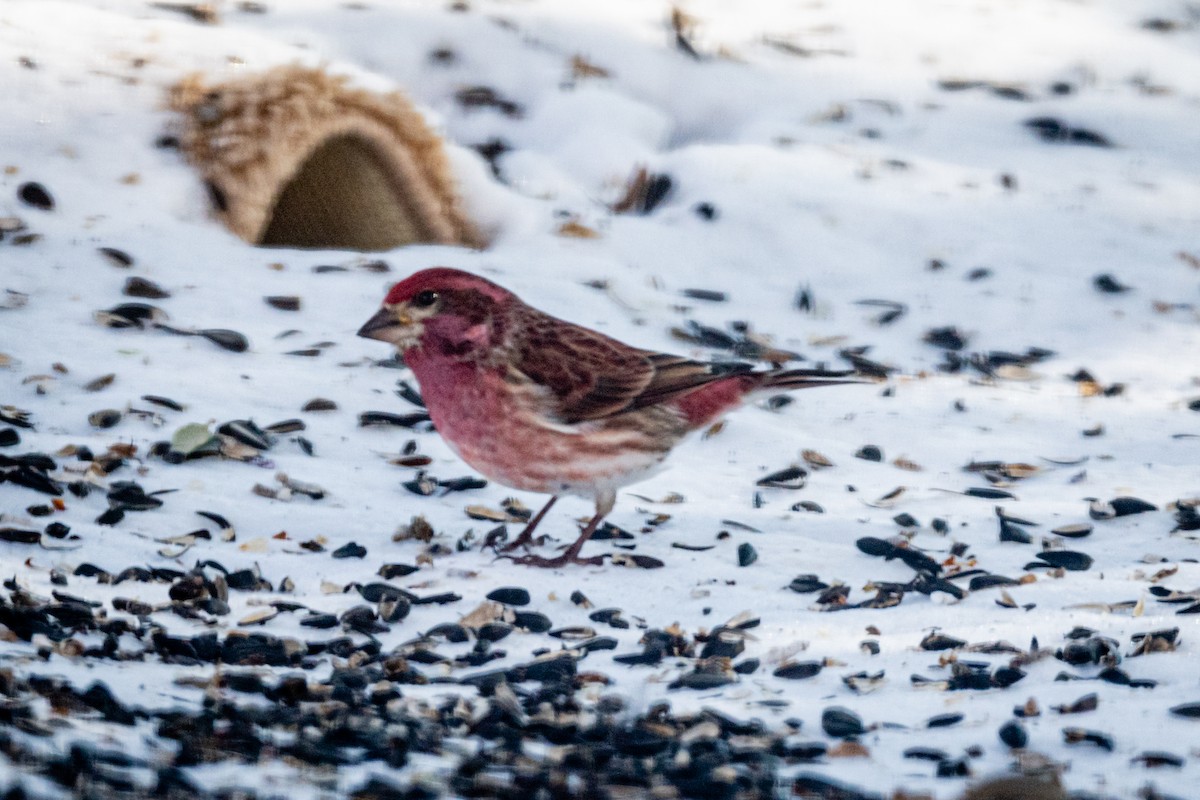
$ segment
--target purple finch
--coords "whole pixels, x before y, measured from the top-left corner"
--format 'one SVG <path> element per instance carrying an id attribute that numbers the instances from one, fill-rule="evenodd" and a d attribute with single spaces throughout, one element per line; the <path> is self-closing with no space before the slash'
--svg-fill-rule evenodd
<path id="1" fill-rule="evenodd" d="M 513 488 L 552 495 L 509 548 L 531 544 L 536 527 L 560 495 L 570 494 L 594 499 L 596 511 L 576 541 L 556 559 L 527 555 L 514 559 L 521 564 L 555 567 L 571 563 L 601 564 L 604 557 L 580 558 L 581 549 L 614 505 L 617 490 L 651 475 L 686 434 L 703 428 L 756 393 L 852 383 L 849 372 L 790 369 L 756 371 L 742 363 L 708 363 L 629 346 L 593 330 L 558 319 L 529 306 L 511 292 L 481 277 L 449 268 L 429 268 L 392 286 L 380 310 L 363 325 L 357 335 L 392 343 L 416 377 L 431 418 L 439 433 L 461 458 L 488 478 Z"/>

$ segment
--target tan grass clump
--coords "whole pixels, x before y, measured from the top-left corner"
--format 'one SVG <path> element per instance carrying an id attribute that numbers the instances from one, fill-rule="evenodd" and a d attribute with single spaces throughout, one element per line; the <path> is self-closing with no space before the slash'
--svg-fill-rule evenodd
<path id="1" fill-rule="evenodd" d="M 415 243 L 461 244 L 478 248 L 485 243 L 460 206 L 441 139 L 432 132 L 408 100 L 400 92 L 381 94 L 350 87 L 347 78 L 300 66 L 286 66 L 216 84 L 208 84 L 202 75 L 187 76 L 171 89 L 170 106 L 182 114 L 178 140 L 186 157 L 202 174 L 219 218 L 238 236 L 256 245 L 377 251 Z"/>

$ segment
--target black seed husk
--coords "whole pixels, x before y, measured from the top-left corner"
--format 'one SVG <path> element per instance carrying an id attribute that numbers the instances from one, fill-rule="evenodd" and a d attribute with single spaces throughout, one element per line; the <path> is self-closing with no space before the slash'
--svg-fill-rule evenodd
<path id="1" fill-rule="evenodd" d="M 149 299 L 165 299 L 171 296 L 170 292 L 164 289 L 154 282 L 138 276 L 130 276 L 125 282 L 122 293 L 128 296 Z"/>
<path id="2" fill-rule="evenodd" d="M 776 677 L 792 680 L 797 680 L 810 678 L 815 676 L 820 673 L 823 667 L 822 661 L 811 661 L 795 662 L 784 665 L 776 669 L 772 674 Z"/>
<path id="3" fill-rule="evenodd" d="M 54 200 L 50 193 L 42 184 L 35 182 L 26 182 L 19 186 L 17 192 L 18 198 L 27 205 L 46 211 L 54 210 L 55 205 Z"/>
<path id="4" fill-rule="evenodd" d="M 1177 716 L 1192 719 L 1200 719 L 1200 702 L 1191 702 L 1180 704 L 1170 708 L 1169 712 Z"/>
<path id="5" fill-rule="evenodd" d="M 367 554 L 367 549 L 355 542 L 351 542 L 338 548 L 331 554 L 333 558 L 341 559 L 350 558 L 364 558 Z"/>
<path id="6" fill-rule="evenodd" d="M 922 639 L 920 643 L 921 649 L 928 651 L 937 651 L 951 649 L 956 649 L 966 645 L 966 641 L 953 637 L 935 632 L 932 632 Z"/>
<path id="7" fill-rule="evenodd" d="M 866 732 L 862 719 L 853 711 L 845 707 L 833 706 L 824 710 L 821 719 L 822 730 L 828 735 L 835 738 L 845 738 L 859 736 Z"/>
<path id="8" fill-rule="evenodd" d="M 21 529 L 10 527 L 0 527 L 0 541 L 4 541 L 13 543 L 32 544 L 38 543 L 41 539 L 41 535 L 38 531 Z"/>
<path id="9" fill-rule="evenodd" d="M 855 452 L 855 457 L 865 460 L 877 462 L 882 462 L 883 458 L 882 449 L 874 445 L 865 445 Z"/>
<path id="10" fill-rule="evenodd" d="M 938 728 L 956 725 L 964 719 L 964 715 L 960 713 L 948 713 L 937 715 L 926 720 L 926 728 Z"/>
<path id="11" fill-rule="evenodd" d="M 1080 552 L 1060 550 L 1050 550 L 1039 553 L 1037 557 L 1043 561 L 1055 567 L 1059 567 L 1071 571 L 1084 571 L 1090 568 L 1093 562 L 1092 557 Z"/>
<path id="12" fill-rule="evenodd" d="M 519 587 L 500 587 L 490 592 L 486 595 L 487 599 L 513 606 L 523 606 L 528 605 L 531 601 L 530 593 L 526 589 Z"/>
<path id="13" fill-rule="evenodd" d="M 301 306 L 301 299 L 297 296 L 280 296 L 267 296 L 263 298 L 268 305 L 281 310 L 290 311 L 298 311 Z"/>
<path id="14" fill-rule="evenodd" d="M 1003 743 L 1009 747 L 1015 749 L 1024 748 L 1028 742 L 1028 735 L 1023 725 L 1015 720 L 1010 720 L 1001 726 L 998 732 L 998 736 Z"/>

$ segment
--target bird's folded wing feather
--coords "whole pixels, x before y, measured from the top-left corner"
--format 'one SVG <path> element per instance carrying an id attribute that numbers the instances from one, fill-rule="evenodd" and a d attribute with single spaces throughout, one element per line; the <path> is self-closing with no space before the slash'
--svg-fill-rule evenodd
<path id="1" fill-rule="evenodd" d="M 550 320 L 544 325 L 525 325 L 528 334 L 516 346 L 514 370 L 543 388 L 551 406 L 547 411 L 560 422 L 573 423 L 599 419 L 663 402 L 734 374 L 749 371 L 749 364 L 708 364 L 681 357 L 633 348 L 597 332 L 557 320 Z"/>

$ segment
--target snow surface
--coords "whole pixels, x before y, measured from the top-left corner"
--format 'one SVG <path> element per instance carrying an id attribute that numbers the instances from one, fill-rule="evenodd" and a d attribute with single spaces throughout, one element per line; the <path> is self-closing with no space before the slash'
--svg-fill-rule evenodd
<path id="1" fill-rule="evenodd" d="M 427 517 L 449 552 L 466 532 L 492 528 L 463 514 L 470 503 L 498 507 L 506 487 L 420 498 L 400 487 L 413 471 L 385 463 L 413 439 L 439 479 L 471 474 L 433 433 L 357 427 L 361 410 L 414 411 L 391 393 L 399 373 L 370 366 L 387 350 L 353 335 L 394 279 L 434 264 L 484 273 L 542 309 L 642 346 L 707 358 L 722 355 L 672 338 L 670 329 L 690 319 L 720 328 L 737 319 L 811 361 L 842 367 L 838 348 L 859 345 L 899 371 L 887 385 L 808 391 L 777 412 L 751 406 L 731 416 L 721 433 L 681 445 L 667 471 L 622 493 L 610 522 L 636 532 L 658 512 L 671 519 L 636 536 L 637 551 L 667 563 L 655 572 L 614 566 L 533 571 L 473 550 L 438 556 L 399 586 L 464 595 L 454 606 L 421 606 L 381 639 L 385 649 L 470 610 L 495 586 L 525 585 L 556 626 L 594 623 L 567 599 L 574 589 L 656 627 L 710 628 L 745 610 L 762 617 L 746 652 L 765 667 L 716 692 L 667 691 L 685 662 L 630 668 L 589 656 L 639 708 L 665 697 L 677 710 L 710 706 L 777 726 L 794 717 L 818 740 L 822 708 L 844 704 L 880 727 L 864 737 L 870 759 L 835 758 L 805 768 L 872 790 L 960 795 L 966 779 L 935 779 L 930 763 L 901 759 L 911 745 L 984 750 L 971 764 L 978 777 L 1005 772 L 1012 758 L 995 732 L 1031 696 L 1044 712 L 1028 723 L 1032 748 L 1065 763 L 1069 789 L 1127 798 L 1146 785 L 1191 797 L 1200 778 L 1200 723 L 1168 715 L 1168 707 L 1198 700 L 1197 621 L 1147 594 L 1159 569 L 1179 568 L 1161 584 L 1186 591 L 1200 585 L 1195 536 L 1175 532 L 1168 502 L 1200 496 L 1200 414 L 1186 406 L 1200 394 L 1200 158 L 1200 17 L 1192 4 L 1167 0 L 688 2 L 699 61 L 674 47 L 666 4 L 639 2 L 475 2 L 464 12 L 436 3 L 280 0 L 258 15 L 221 3 L 222 24 L 208 27 L 137 0 L 9 0 L 0 6 L 0 216 L 17 216 L 42 238 L 26 246 L 0 241 L 0 287 L 28 294 L 27 306 L 0 312 L 0 401 L 33 412 L 18 452 L 131 442 L 142 453 L 185 423 L 304 418 L 315 456 L 281 440 L 262 465 L 206 459 L 174 466 L 146 459 L 135 478 L 149 491 L 171 488 L 163 508 L 100 527 L 103 494 L 68 501 L 61 518 L 80 538 L 69 551 L 0 543 L 0 573 L 45 596 L 51 568 L 192 565 L 206 558 L 296 583 L 288 598 L 336 614 L 362 601 L 322 587 L 369 581 L 383 562 L 413 563 L 427 546 L 391 536 L 415 515 Z M 358 269 L 357 253 L 253 249 L 212 220 L 202 186 L 177 153 L 152 146 L 169 124 L 164 88 L 194 69 L 222 78 L 289 62 L 326 65 L 374 89 L 403 88 L 449 140 L 467 207 L 496 237 L 484 252 L 421 245 L 384 254 L 389 276 Z M 983 569 L 1019 578 L 1051 527 L 1087 520 L 1088 499 L 1124 495 L 1152 501 L 1159 511 L 1097 523 L 1092 537 L 1066 543 L 1095 557 L 1094 567 L 1006 589 L 1021 608 L 1003 608 L 994 589 L 954 602 L 909 592 L 900 607 L 826 614 L 785 586 L 802 572 L 850 585 L 852 603 L 867 599 L 870 580 L 909 581 L 911 569 L 859 553 L 855 539 L 899 535 L 893 516 L 906 511 L 922 523 L 911 543 L 943 560 L 960 541 Z M 1054 680 L 1062 670 L 1091 677 L 1098 669 L 1041 660 L 1012 688 L 942 693 L 912 686 L 909 675 L 944 678 L 948 670 L 917 644 L 934 627 L 962 639 L 1056 648 L 1077 624 L 1129 645 L 1132 633 L 1180 626 L 1179 650 L 1128 660 L 1121 666 L 1156 689 Z M 174 680 L 212 670 L 141 663 L 38 661 L 30 644 L 0 643 L 0 666 L 107 682 L 122 700 L 142 706 L 196 705 L 203 694 Z M 99 327 L 92 312 L 117 304 L 129 274 L 154 280 L 174 294 L 159 302 L 177 325 L 236 329 L 250 338 L 248 353 L 227 353 L 200 339 Z M 986 380 L 976 370 L 939 374 L 943 351 L 921 341 L 927 329 L 952 325 L 970 334 L 968 352 L 1054 350 L 1030 380 Z M 1030 545 L 998 542 L 994 501 L 955 494 L 984 482 L 961 468 L 975 459 L 1026 462 L 1043 468 L 1000 503 L 1008 513 L 1041 523 Z M 264 769 L 200 768 L 206 786 L 254 786 L 302 798 L 329 789 L 278 763 Z M 673 177 L 674 191 L 649 216 L 613 215 L 608 209 L 639 164 Z M 91 411 L 145 405 L 143 394 L 167 395 L 187 405 L 159 427 L 131 416 L 109 431 L 88 426 Z M 158 540 L 206 525 L 195 510 L 219 512 L 236 525 L 237 542 L 203 541 L 171 560 Z M 1113 148 L 1041 142 L 1021 122 L 1048 115 L 1104 134 Z M 832 460 L 799 491 L 755 488 L 761 476 L 797 462 L 807 448 Z M 106 602 L 119 595 L 161 603 L 165 584 L 103 585 L 73 577 L 66 591 Z M 277 502 L 250 493 L 279 472 L 325 487 L 326 499 Z M 521 119 L 457 106 L 456 89 L 485 84 L 525 108 Z M 0 486 L 4 524 L 45 526 L 23 510 L 45 498 L 7 483 Z M 589 506 L 568 498 L 553 510 L 542 530 L 566 543 Z M 800 683 L 770 677 L 780 661 L 799 652 L 831 666 Z M 510 144 L 497 182 L 470 146 L 496 137 Z M 58 205 L 48 213 L 19 203 L 15 188 L 30 179 L 46 185 Z M 1116 752 L 1061 741 L 1068 724 L 1111 733 Z M 938 80 L 979 80 L 1024 89 L 1029 100 L 1006 99 L 984 88 L 944 91 Z M 555 639 L 516 633 L 502 644 L 514 664 Z M 233 592 L 227 627 L 279 594 Z M 880 690 L 858 697 L 840 679 L 859 670 L 887 672 Z M 1123 394 L 1085 397 L 1068 376 L 1082 367 Z M 1148 749 L 1175 752 L 1186 766 L 1151 770 L 1130 760 Z M 1049 709 L 1097 690 L 1098 710 L 1070 718 Z M 864 299 L 900 301 L 908 313 L 884 327 Z M 263 630 L 304 639 L 297 616 L 283 614 Z M 556 235 L 567 217 L 600 231 L 594 240 Z M 332 560 L 328 552 L 353 540 L 369 549 L 365 559 Z M 133 269 L 114 268 L 96 250 L 107 245 L 133 255 Z M 266 307 L 263 296 L 299 294 L 299 314 Z M 343 770 L 331 788 L 345 790 L 381 766 Z M 571 77 L 574 55 L 608 71 L 610 77 Z M 594 626 L 634 653 L 641 632 Z M 1110 272 L 1133 291 L 1105 295 L 1091 282 Z M 966 718 L 952 728 L 924 729 L 929 716 L 958 711 Z M 685 298 L 687 287 L 728 291 L 728 303 Z M 167 630 L 193 636 L 199 624 L 160 614 Z M 336 412 L 301 413 L 314 396 L 336 401 Z M 321 341 L 335 343 L 313 359 L 285 354 Z M 883 448 L 883 464 L 853 457 L 867 443 Z M 74 735 L 123 736 L 97 720 Z M 735 550 L 747 542 L 759 561 L 740 569 Z M 117 379 L 97 394 L 82 386 L 107 372 Z M 1177 20 L 1174 32 L 1144 29 L 1148 18 Z M 428 58 L 440 46 L 459 56 L 449 67 Z M 324 554 L 297 546 L 318 536 L 329 542 Z M 818 503 L 825 513 L 788 510 L 801 499 Z M 803 287 L 816 302 L 810 313 L 794 304 Z M 348 272 L 314 274 L 319 264 L 349 264 Z M 672 542 L 716 546 L 701 553 L 671 548 Z M 154 748 L 148 728 L 126 746 Z M 719 212 L 710 222 L 693 210 L 705 201 Z M 907 489 L 894 505 L 876 502 L 899 486 Z M 950 523 L 947 536 L 929 528 L 934 516 Z M 1101 606 L 1143 599 L 1136 611 Z"/>

